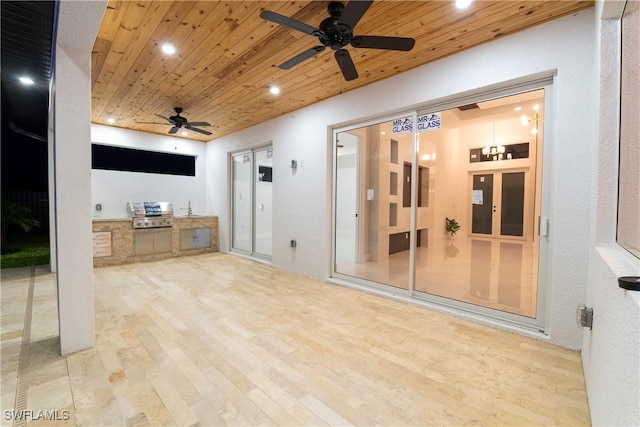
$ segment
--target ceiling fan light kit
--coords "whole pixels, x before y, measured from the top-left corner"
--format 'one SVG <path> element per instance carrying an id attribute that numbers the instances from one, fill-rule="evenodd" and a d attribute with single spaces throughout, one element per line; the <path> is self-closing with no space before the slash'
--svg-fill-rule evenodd
<path id="1" fill-rule="evenodd" d="M 271 11 L 264 11 L 259 15 L 264 19 L 285 26 L 318 38 L 321 44 L 302 52 L 279 65 L 280 69 L 287 70 L 324 51 L 327 46 L 335 51 L 334 56 L 345 80 L 350 81 L 358 78 L 358 74 L 348 50 L 344 49 L 347 45 L 357 48 L 366 48 L 403 51 L 409 51 L 415 46 L 415 39 L 403 37 L 377 36 L 359 35 L 354 37 L 353 30 L 373 2 L 372 0 L 366 1 L 352 0 L 345 6 L 339 2 L 333 2 L 329 4 L 327 10 L 330 16 L 322 21 L 317 29 L 307 24 Z"/>

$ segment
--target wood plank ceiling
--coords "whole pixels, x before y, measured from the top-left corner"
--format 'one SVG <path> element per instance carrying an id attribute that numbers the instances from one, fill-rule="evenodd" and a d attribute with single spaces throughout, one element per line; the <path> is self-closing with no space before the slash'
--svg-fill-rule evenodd
<path id="1" fill-rule="evenodd" d="M 115 126 L 166 135 L 171 125 L 140 124 L 135 122 L 163 122 L 155 114 L 170 116 L 174 114 L 173 107 L 184 107 L 183 116 L 192 121 L 208 121 L 212 126 L 203 128 L 214 134 L 208 136 L 189 131 L 185 138 L 206 141 L 232 133 L 339 94 L 377 81 L 480 44 L 592 6 L 594 1 L 555 0 L 537 1 L 475 1 L 465 10 L 457 10 L 452 1 L 375 1 L 355 28 L 354 34 L 414 37 L 417 45 L 409 52 L 348 48 L 360 77 L 350 82 L 345 81 L 329 49 L 289 70 L 280 70 L 278 65 L 301 52 L 319 44 L 315 37 L 263 20 L 259 15 L 262 10 L 270 10 L 316 27 L 327 15 L 327 1 L 119 1 L 111 0 L 108 5 L 92 53 L 92 119 L 93 123 L 108 124 L 107 119 L 115 118 Z M 178 51 L 173 55 L 164 54 L 159 50 L 163 43 L 172 43 Z M 273 96 L 268 90 L 273 84 L 281 87 L 281 95 Z"/>

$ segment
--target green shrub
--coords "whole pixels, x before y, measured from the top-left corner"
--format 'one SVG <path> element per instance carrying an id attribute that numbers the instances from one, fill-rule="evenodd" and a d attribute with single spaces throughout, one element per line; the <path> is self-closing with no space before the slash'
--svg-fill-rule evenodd
<path id="1" fill-rule="evenodd" d="M 0 256 L 1 269 L 40 265 L 47 265 L 50 261 L 50 248 L 48 247 L 29 247 L 10 250 Z"/>
<path id="2" fill-rule="evenodd" d="M 50 263 L 50 253 L 49 236 L 48 232 L 43 231 L 39 232 L 31 232 L 27 233 L 21 232 L 12 232 L 6 242 L 2 244 L 2 253 L 0 257 L 0 266 L 2 269 L 38 265 L 46 265 Z"/>
<path id="3" fill-rule="evenodd" d="M 25 232 L 29 232 L 39 227 L 40 223 L 32 217 L 31 212 L 28 208 L 11 201 L 7 200 L 3 196 L 1 207 L 1 243 L 4 246 L 8 239 L 10 227 L 13 227 L 21 230 Z"/>

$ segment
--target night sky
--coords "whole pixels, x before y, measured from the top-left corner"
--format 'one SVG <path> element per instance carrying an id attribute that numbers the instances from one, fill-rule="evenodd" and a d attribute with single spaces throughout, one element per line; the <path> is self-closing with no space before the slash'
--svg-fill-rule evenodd
<path id="1" fill-rule="evenodd" d="M 44 191 L 48 190 L 47 179 L 47 143 L 16 133 L 10 129 L 3 113 L 2 122 L 1 149 L 1 181 L 2 193 L 13 190 Z"/>

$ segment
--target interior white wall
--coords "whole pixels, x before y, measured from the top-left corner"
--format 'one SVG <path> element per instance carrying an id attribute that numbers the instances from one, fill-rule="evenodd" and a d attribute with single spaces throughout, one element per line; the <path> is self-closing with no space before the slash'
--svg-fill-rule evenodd
<path id="1" fill-rule="evenodd" d="M 357 122 L 380 115 L 452 99 L 503 85 L 507 82 L 523 81 L 542 74 L 554 75 L 553 116 L 547 119 L 548 135 L 546 143 L 556 161 L 547 168 L 553 180 L 549 185 L 548 202 L 544 208 L 551 221 L 550 245 L 555 249 L 549 260 L 548 276 L 541 278 L 549 283 L 551 297 L 549 334 L 550 341 L 571 348 L 580 348 L 583 334 L 575 325 L 575 307 L 584 300 L 589 242 L 589 210 L 585 208 L 591 199 L 592 166 L 597 142 L 597 122 L 598 118 L 594 10 L 589 9 L 485 44 L 360 89 L 354 90 L 253 127 L 212 141 L 207 144 L 207 210 L 220 216 L 220 246 L 223 251 L 229 249 L 228 152 L 244 148 L 257 146 L 271 140 L 274 148 L 274 213 L 273 266 L 319 278 L 326 278 L 330 273 L 331 152 L 331 128 Z M 297 249 L 288 248 L 290 239 L 298 239 Z M 292 158 L 298 161 L 297 172 L 289 168 Z M 285 79 L 287 73 L 276 71 L 273 77 Z"/>
<path id="2" fill-rule="evenodd" d="M 593 425 L 622 426 L 640 425 L 640 292 L 622 290 L 617 284 L 617 276 L 640 276 L 640 261 L 615 243 L 617 216 L 617 200 L 619 101 L 619 22 L 616 17 L 620 12 L 620 2 L 597 2 L 598 15 L 604 18 L 599 27 L 600 79 L 600 122 L 598 149 L 589 166 L 598 172 L 592 190 L 594 195 L 590 204 L 592 217 L 586 304 L 594 309 L 593 330 L 585 329 L 582 356 L 592 421 Z"/>
<path id="3" fill-rule="evenodd" d="M 452 189 L 466 188 L 467 184 L 464 180 L 461 180 L 461 169 L 467 165 L 462 163 L 462 159 L 466 160 L 468 156 L 465 155 L 461 158 L 457 148 L 460 138 L 461 128 L 447 129 L 442 130 L 444 143 L 439 144 L 437 154 L 437 162 L 433 172 L 438 178 L 434 185 L 438 188 L 443 184 Z M 465 234 L 469 234 L 469 226 L 464 219 L 466 216 L 466 210 L 465 205 L 468 200 L 466 191 L 435 191 L 434 227 L 438 223 L 442 228 L 433 228 L 433 236 L 446 236 L 446 230 L 443 225 L 447 217 L 456 219 L 460 223 L 465 223 L 460 232 Z"/>
<path id="4" fill-rule="evenodd" d="M 127 218 L 126 201 L 164 201 L 173 203 L 174 214 L 178 216 L 186 215 L 189 202 L 191 203 L 193 214 L 206 214 L 206 180 L 205 143 L 175 137 L 128 130 L 111 126 L 91 124 L 91 141 L 95 143 L 167 153 L 196 155 L 196 177 L 148 173 L 101 170 L 91 170 L 91 208 L 93 218 Z M 101 212 L 95 209 L 97 203 L 102 205 Z"/>

